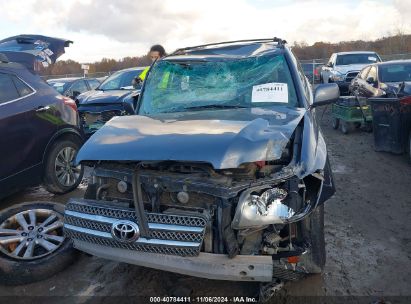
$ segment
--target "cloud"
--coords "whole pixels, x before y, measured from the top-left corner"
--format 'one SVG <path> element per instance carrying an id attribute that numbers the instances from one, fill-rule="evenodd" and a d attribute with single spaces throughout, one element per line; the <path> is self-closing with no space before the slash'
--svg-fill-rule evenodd
<path id="1" fill-rule="evenodd" d="M 0 0 L 1 5 L 6 7 L 1 17 L 13 23 L 21 23 L 30 28 L 28 32 L 38 32 L 50 34 L 57 33 L 77 42 L 73 37 L 80 39 L 82 48 L 87 48 L 87 57 L 79 51 L 75 54 L 91 60 L 93 49 L 96 54 L 93 60 L 111 56 L 116 58 L 144 54 L 151 44 L 162 43 L 169 52 L 177 48 L 191 45 L 225 40 L 279 36 L 289 41 L 305 41 L 311 44 L 317 41 L 337 42 L 342 40 L 373 39 L 400 31 L 411 34 L 411 8 L 407 0 L 372 1 L 368 0 L 336 0 L 332 1 L 314 0 L 295 1 L 235 0 L 207 0 L 202 1 L 182 0 L 153 0 L 149 1 L 109 0 L 68 0 L 64 1 L 42 0 L 12 1 Z M 78 47 L 77 43 L 71 48 Z"/>

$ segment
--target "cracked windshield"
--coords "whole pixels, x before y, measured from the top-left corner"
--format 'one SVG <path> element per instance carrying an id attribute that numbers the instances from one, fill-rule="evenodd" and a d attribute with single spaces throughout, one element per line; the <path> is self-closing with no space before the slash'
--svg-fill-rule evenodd
<path id="1" fill-rule="evenodd" d="M 285 57 L 281 55 L 262 56 L 233 60 L 228 59 L 204 62 L 164 61 L 159 62 L 148 79 L 143 93 L 140 114 L 149 114 L 198 110 L 210 108 L 232 108 L 270 106 L 275 104 L 296 107 L 298 103 L 293 82 Z"/>

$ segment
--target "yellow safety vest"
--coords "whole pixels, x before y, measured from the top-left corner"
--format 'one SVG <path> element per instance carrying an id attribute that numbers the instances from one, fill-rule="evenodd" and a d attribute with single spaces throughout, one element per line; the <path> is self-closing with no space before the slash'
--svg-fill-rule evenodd
<path id="1" fill-rule="evenodd" d="M 159 82 L 158 88 L 164 89 L 167 88 L 168 83 L 170 75 L 170 72 L 165 72 L 160 83 Z M 139 77 L 142 81 L 146 81 L 145 80 L 147 73 L 150 68 L 150 67 L 145 68 L 139 76 Z"/>

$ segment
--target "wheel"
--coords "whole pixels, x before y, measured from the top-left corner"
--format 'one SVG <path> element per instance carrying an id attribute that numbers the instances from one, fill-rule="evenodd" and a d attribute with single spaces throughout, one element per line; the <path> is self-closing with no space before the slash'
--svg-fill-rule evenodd
<path id="1" fill-rule="evenodd" d="M 332 121 L 332 125 L 333 129 L 337 129 L 339 128 L 340 120 L 337 118 L 333 117 Z"/>
<path id="2" fill-rule="evenodd" d="M 74 161 L 81 144 L 78 142 L 70 140 L 61 140 L 53 144 L 48 154 L 45 166 L 44 177 L 43 179 L 45 188 L 50 192 L 56 194 L 63 194 L 77 188 L 83 177 L 83 166 L 74 166 Z"/>
<path id="3" fill-rule="evenodd" d="M 32 202 L 15 205 L 0 212 L 0 284 L 9 285 L 16 285 L 29 283 L 45 279 L 62 270 L 75 261 L 78 257 L 80 253 L 73 248 L 71 240 L 63 237 L 63 226 L 64 206 L 60 204 L 49 202 Z"/>
<path id="4" fill-rule="evenodd" d="M 349 132 L 350 127 L 348 122 L 344 121 L 341 124 L 341 130 L 343 134 L 348 134 Z"/>
<path id="5" fill-rule="evenodd" d="M 308 250 L 307 254 L 303 255 L 303 259 L 304 266 L 309 273 L 321 273 L 324 268 L 326 260 L 325 240 L 324 233 L 324 203 L 318 207 L 307 217 L 301 222 L 301 232 L 303 236 L 310 245 L 310 250 Z"/>

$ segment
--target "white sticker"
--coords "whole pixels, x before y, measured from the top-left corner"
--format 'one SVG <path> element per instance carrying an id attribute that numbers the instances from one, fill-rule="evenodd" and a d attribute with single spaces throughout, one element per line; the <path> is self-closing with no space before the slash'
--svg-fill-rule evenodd
<path id="1" fill-rule="evenodd" d="M 369 56 L 368 59 L 368 60 L 373 61 L 377 61 L 377 59 L 378 58 Z"/>
<path id="2" fill-rule="evenodd" d="M 271 102 L 284 103 L 288 103 L 288 87 L 287 83 L 267 83 L 265 84 L 253 86 L 252 95 L 252 102 Z"/>
<path id="3" fill-rule="evenodd" d="M 54 54 L 51 50 L 47 48 L 47 49 L 42 50 L 49 56 L 53 55 Z"/>

